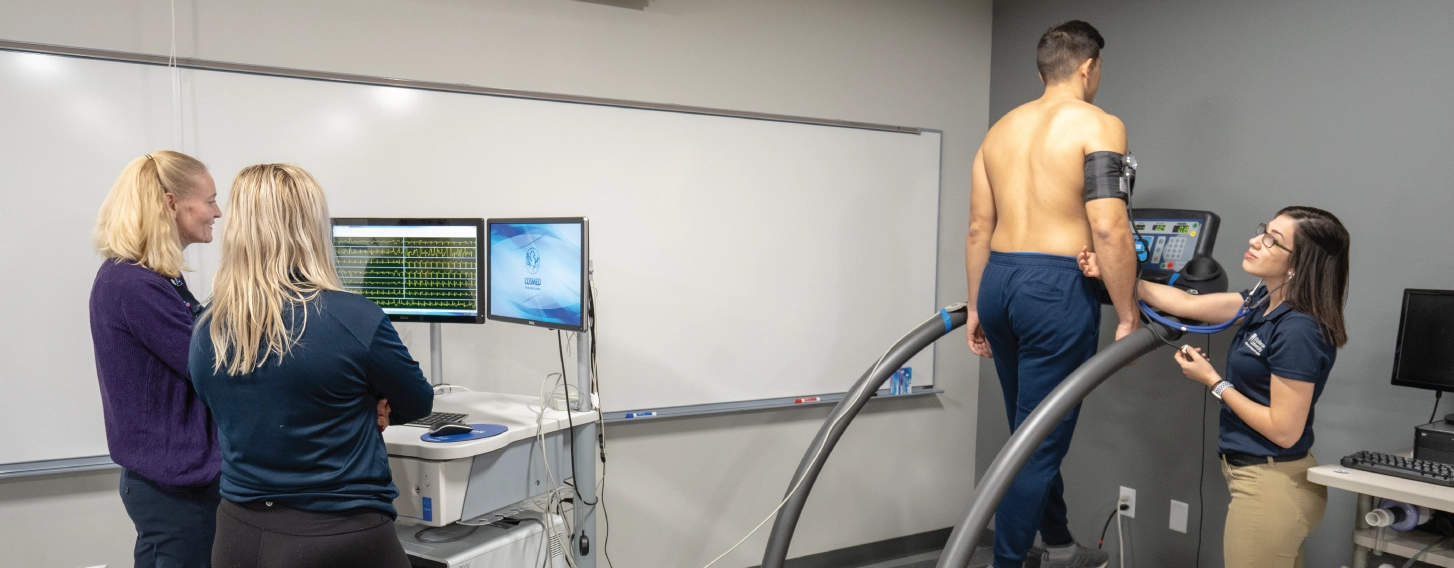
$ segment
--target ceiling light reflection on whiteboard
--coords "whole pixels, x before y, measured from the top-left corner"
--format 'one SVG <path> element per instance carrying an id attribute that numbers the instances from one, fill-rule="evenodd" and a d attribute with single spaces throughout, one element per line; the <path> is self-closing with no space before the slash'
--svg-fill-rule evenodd
<path id="1" fill-rule="evenodd" d="M 393 87 L 372 87 L 372 96 L 380 106 L 386 109 L 397 112 L 405 112 L 416 106 L 422 94 L 419 90 Z"/>
<path id="2" fill-rule="evenodd" d="M 41 78 L 52 78 L 60 76 L 64 71 L 62 58 L 57 56 L 28 53 L 20 53 L 19 58 L 20 64 L 30 75 Z"/>

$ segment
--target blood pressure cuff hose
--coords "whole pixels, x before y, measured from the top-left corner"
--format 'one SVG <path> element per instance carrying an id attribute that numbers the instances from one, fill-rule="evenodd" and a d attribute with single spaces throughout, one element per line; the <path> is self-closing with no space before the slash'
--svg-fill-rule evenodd
<path id="1" fill-rule="evenodd" d="M 1110 198 L 1128 199 L 1134 187 L 1136 168 L 1135 158 L 1130 155 L 1111 151 L 1098 151 L 1084 156 L 1084 201 L 1088 202 L 1099 199 Z"/>

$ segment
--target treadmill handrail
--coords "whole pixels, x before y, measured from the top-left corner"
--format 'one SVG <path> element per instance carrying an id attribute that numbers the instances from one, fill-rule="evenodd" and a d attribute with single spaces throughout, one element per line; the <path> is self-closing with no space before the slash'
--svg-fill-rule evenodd
<path id="1" fill-rule="evenodd" d="M 853 419 L 884 382 L 906 362 L 936 340 L 963 326 L 967 320 L 967 306 L 961 303 L 945 307 L 912 331 L 888 350 L 878 362 L 864 373 L 835 406 L 813 441 L 788 486 L 787 500 L 775 519 L 766 548 L 761 568 L 783 568 L 792 537 L 811 489 L 834 447 Z"/>
<path id="2" fill-rule="evenodd" d="M 1030 456 L 1071 409 L 1078 405 L 1089 393 L 1123 367 L 1163 345 L 1162 338 L 1173 340 L 1181 337 L 1181 332 L 1157 323 L 1151 323 L 1102 350 L 1074 371 L 1042 401 L 1011 437 L 981 478 L 964 520 L 955 527 L 937 563 L 935 568 L 967 568 L 975 547 L 1008 488 Z"/>

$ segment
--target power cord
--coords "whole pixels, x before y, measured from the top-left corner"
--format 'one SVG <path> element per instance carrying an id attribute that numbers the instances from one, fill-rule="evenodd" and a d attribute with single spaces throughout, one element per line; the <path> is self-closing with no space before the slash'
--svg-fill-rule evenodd
<path id="1" fill-rule="evenodd" d="M 1130 509 L 1128 504 L 1123 503 L 1118 506 L 1117 515 L 1115 515 L 1118 532 L 1118 555 L 1121 568 L 1125 568 L 1125 559 L 1126 555 L 1124 541 L 1124 535 L 1122 517 L 1119 513 Z"/>
<path id="2" fill-rule="evenodd" d="M 1425 555 L 1429 551 L 1437 546 L 1442 544 L 1454 537 L 1447 536 L 1428 545 L 1406 561 L 1402 566 L 1402 568 L 1409 568 L 1413 567 L 1417 560 Z"/>
<path id="3" fill-rule="evenodd" d="M 1106 533 L 1108 532 L 1108 528 L 1110 523 L 1115 517 L 1119 513 L 1120 509 L 1116 507 L 1106 519 L 1103 525 L 1103 529 L 1097 542 L 1097 550 L 1102 549 L 1104 542 Z"/>
<path id="4" fill-rule="evenodd" d="M 479 527 L 475 525 L 464 525 L 470 527 L 470 530 L 454 537 L 442 540 L 430 541 L 423 541 L 421 537 L 426 533 L 442 527 L 427 527 L 418 531 L 414 535 L 414 539 L 422 542 L 439 543 L 439 544 L 455 542 L 463 539 L 473 534 Z"/>
<path id="5" fill-rule="evenodd" d="M 702 568 L 709 568 L 740 546 L 778 513 L 787 503 L 807 479 L 806 475 L 792 486 L 783 499 L 756 527 L 730 548 Z M 892 343 L 889 351 L 884 352 L 867 375 L 872 376 L 878 373 L 890 351 L 914 331 L 910 330 Z M 844 413 L 830 423 L 826 431 L 831 431 L 849 413 Z M 821 444 L 809 462 L 816 461 L 823 451 L 827 444 L 825 439 L 825 443 Z"/>
<path id="6" fill-rule="evenodd" d="M 1426 422 L 1432 423 L 1436 416 L 1442 394 L 1442 390 L 1436 390 L 1435 400 L 1435 404 L 1431 414 L 1430 419 Z"/>
<path id="7" fill-rule="evenodd" d="M 1201 446 L 1198 491 L 1198 516 L 1199 514 L 1196 556 L 1195 565 L 1200 568 L 1201 552 L 1203 543 L 1205 510 L 1204 487 L 1206 463 L 1206 440 L 1207 434 L 1206 430 L 1207 416 L 1207 397 L 1198 392 L 1202 407 L 1201 422 Z M 1211 335 L 1206 335 L 1206 355 L 1209 361 L 1211 357 Z"/>
<path id="8" fill-rule="evenodd" d="M 602 540 L 602 548 L 603 554 L 609 568 L 615 568 L 609 555 L 610 520 L 605 498 L 607 483 L 607 471 L 605 445 L 606 429 L 603 416 L 598 407 L 597 436 L 602 471 L 597 497 L 603 516 L 603 531 L 605 535 Z M 588 295 L 587 310 L 591 342 L 589 348 L 591 382 L 592 388 L 599 398 L 601 390 L 598 381 L 599 373 L 597 363 L 597 353 L 598 337 L 596 331 L 597 318 L 595 310 L 596 289 L 592 278 L 588 283 Z"/>
<path id="9" fill-rule="evenodd" d="M 540 396 L 540 406 L 536 419 L 537 432 L 536 434 L 538 447 L 542 448 L 541 457 L 544 466 L 546 486 L 551 488 L 548 494 L 546 504 L 543 508 L 546 514 L 548 529 L 546 535 L 547 539 L 556 536 L 554 519 L 550 514 L 552 503 L 559 499 L 555 478 L 548 461 L 547 452 L 543 451 L 546 447 L 544 428 L 544 416 L 549 404 L 549 396 L 553 395 L 555 388 L 551 388 L 548 395 L 545 385 L 553 378 L 559 378 L 566 400 L 568 400 L 569 388 L 563 375 L 556 373 L 549 373 L 542 382 Z M 572 554 L 566 553 L 565 560 L 569 568 L 576 568 Z M 567 542 L 570 542 L 570 533 L 567 532 Z"/>

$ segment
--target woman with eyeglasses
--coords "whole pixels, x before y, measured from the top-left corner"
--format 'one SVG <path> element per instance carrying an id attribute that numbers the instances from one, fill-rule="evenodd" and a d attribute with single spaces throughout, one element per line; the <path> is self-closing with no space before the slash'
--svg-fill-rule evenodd
<path id="1" fill-rule="evenodd" d="M 1296 206 L 1282 209 L 1272 221 L 1259 226 L 1243 258 L 1242 269 L 1263 281 L 1250 292 L 1193 295 L 1170 286 L 1140 281 L 1137 295 L 1151 307 L 1175 316 L 1207 322 L 1232 320 L 1246 307 L 1252 311 L 1243 318 L 1227 355 L 1225 378 L 1216 372 L 1200 349 L 1184 346 L 1172 356 L 1187 377 L 1205 385 L 1221 402 L 1219 450 L 1232 499 L 1228 509 L 1224 537 L 1224 557 L 1227 568 L 1303 567 L 1302 545 L 1309 532 L 1320 522 L 1327 505 L 1326 487 L 1308 482 L 1306 472 L 1318 462 L 1308 451 L 1313 443 L 1314 407 L 1325 386 L 1337 352 L 1347 341 L 1343 312 L 1347 292 L 1350 236 L 1335 215 L 1317 208 Z M 1099 277 L 1099 267 L 1094 253 L 1082 252 L 1079 259 L 1086 276 Z"/>

